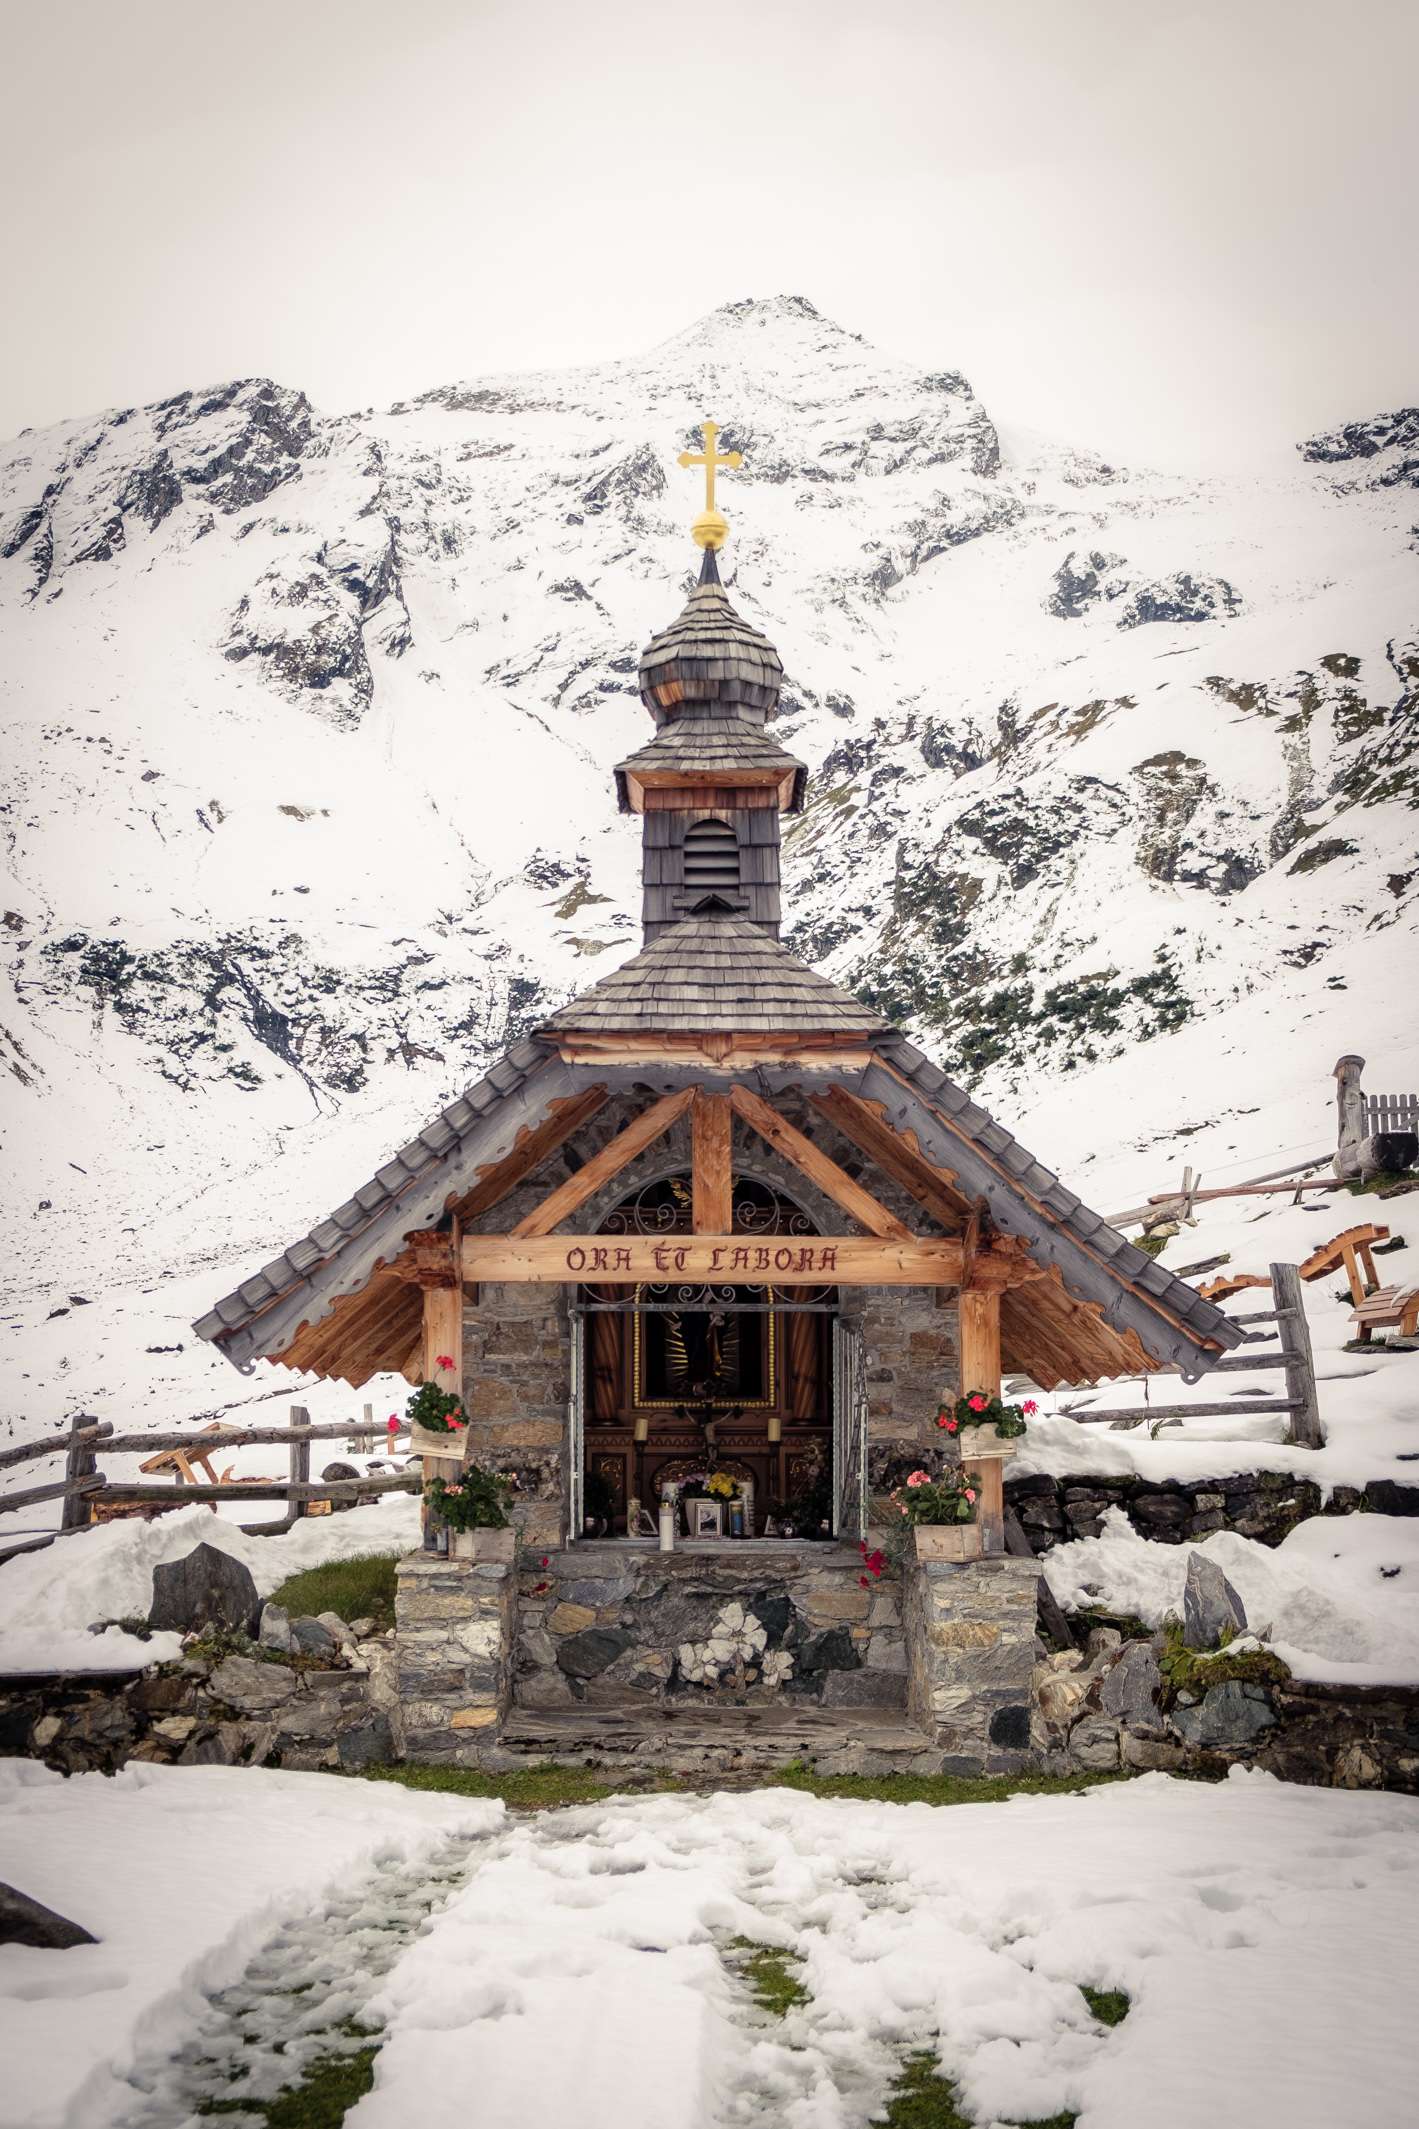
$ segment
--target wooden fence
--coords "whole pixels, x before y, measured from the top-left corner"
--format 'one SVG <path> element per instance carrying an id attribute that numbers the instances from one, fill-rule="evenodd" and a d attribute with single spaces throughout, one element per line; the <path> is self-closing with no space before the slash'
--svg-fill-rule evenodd
<path id="1" fill-rule="evenodd" d="M 388 1492 L 422 1490 L 421 1468 L 388 1475 L 311 1482 L 310 1443 L 351 1437 L 351 1422 L 312 1425 L 304 1407 L 292 1406 L 289 1425 L 117 1434 L 111 1423 L 78 1414 L 67 1432 L 0 1449 L 0 1471 L 63 1453 L 66 1459 L 63 1479 L 0 1494 L 0 1515 L 62 1499 L 60 1531 L 40 1534 L 0 1552 L 0 1559 L 49 1545 L 56 1537 L 89 1525 L 96 1503 L 149 1502 L 181 1505 L 228 1500 L 287 1502 L 286 1516 L 240 1527 L 249 1535 L 281 1534 L 307 1513 L 312 1502 L 364 1501 Z M 178 1450 L 205 1458 L 235 1448 L 255 1445 L 286 1446 L 289 1476 L 282 1480 L 231 1480 L 199 1484 L 106 1478 L 98 1468 L 98 1455 L 149 1454 Z M 366 1407 L 370 1433 L 375 1432 Z"/>
<path id="2" fill-rule="evenodd" d="M 1189 1418 L 1286 1413 L 1286 1442 L 1308 1448 L 1321 1448 L 1325 1438 L 1319 1415 L 1313 1357 L 1297 1265 L 1273 1264 L 1270 1268 L 1273 1307 L 1232 1317 L 1237 1325 L 1275 1325 L 1275 1331 L 1248 1331 L 1245 1344 L 1271 1347 L 1274 1337 L 1277 1350 L 1229 1353 L 1213 1364 L 1208 1376 L 1272 1369 L 1285 1370 L 1285 1398 L 1259 1396 L 1170 1404 L 1154 1404 L 1067 1415 L 1084 1425 L 1108 1425 L 1125 1431 L 1146 1423 L 1179 1423 Z M 1155 1372 L 1175 1375 L 1181 1372 L 1175 1367 Z M 1071 1387 L 1060 1385 L 1066 1395 Z"/>

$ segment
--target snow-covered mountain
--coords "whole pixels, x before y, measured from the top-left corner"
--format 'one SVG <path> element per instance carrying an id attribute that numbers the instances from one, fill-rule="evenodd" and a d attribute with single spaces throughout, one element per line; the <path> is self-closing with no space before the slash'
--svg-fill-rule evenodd
<path id="1" fill-rule="evenodd" d="M 649 734 L 634 682 L 639 646 L 677 611 L 695 559 L 687 534 L 700 494 L 674 461 L 710 414 L 747 465 L 723 484 L 731 597 L 779 646 L 789 677 L 775 733 L 811 763 L 810 807 L 786 836 L 786 933 L 801 951 L 892 1014 L 1031 1139 L 1097 1202 L 1119 1192 L 1080 1171 L 1103 1144 L 1133 1158 L 1178 1128 L 1230 1129 L 1213 1152 L 1254 1150 L 1230 1119 L 1311 1084 L 1322 1141 L 1328 1064 L 1358 1046 L 1397 1080 L 1413 954 L 1419 645 L 1419 409 L 1372 417 L 1306 442 L 1274 479 L 1185 480 L 1000 431 L 962 376 L 891 361 L 796 298 L 728 304 L 642 360 L 449 385 L 375 413 L 325 418 L 294 387 L 252 379 L 62 426 L 0 447 L 0 661 L 7 697 L 4 924 L 5 1167 L 14 1210 L 6 1407 L 36 1419 L 83 1407 L 178 1417 L 251 1393 L 185 1333 L 185 1319 L 336 1202 L 507 1042 L 636 946 L 638 825 L 614 815 L 609 766 Z"/>

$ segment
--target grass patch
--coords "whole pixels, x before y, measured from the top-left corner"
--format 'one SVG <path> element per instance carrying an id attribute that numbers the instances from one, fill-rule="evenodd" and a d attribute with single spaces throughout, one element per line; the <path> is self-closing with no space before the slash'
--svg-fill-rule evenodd
<path id="1" fill-rule="evenodd" d="M 299 2084 L 265 2102 L 249 2098 L 209 2099 L 195 2109 L 199 2118 L 231 2114 L 254 2115 L 263 2119 L 270 2129 L 340 2129 L 348 2110 L 372 2089 L 373 2067 L 379 2043 L 374 2041 L 347 2054 L 333 2054 L 315 2059 Z"/>
<path id="2" fill-rule="evenodd" d="M 876 2117 L 870 2129 L 975 2129 L 971 2121 L 960 2111 L 954 2085 L 940 2074 L 931 2051 L 920 2051 L 908 2056 L 890 2092 L 886 2114 Z M 1078 2118 L 1076 2113 L 1065 2111 L 1048 2118 L 1010 2125 L 1010 2129 L 1072 2129 Z"/>
<path id="3" fill-rule="evenodd" d="M 1079 1772 L 1066 1775 L 924 1776 L 898 1774 L 875 1777 L 848 1775 L 820 1775 L 806 1762 L 795 1762 L 764 1778 L 763 1786 L 781 1786 L 825 1797 L 896 1803 L 920 1802 L 937 1806 L 1000 1801 L 1017 1794 L 1074 1794 L 1102 1784 L 1135 1778 L 1128 1772 Z"/>
<path id="4" fill-rule="evenodd" d="M 271 1594 L 270 1601 L 284 1609 L 290 1617 L 315 1616 L 324 1611 L 333 1612 L 348 1624 L 357 1619 L 372 1618 L 381 1629 L 394 1626 L 396 1560 L 393 1556 L 371 1555 L 327 1562 L 292 1576 Z"/>
<path id="5" fill-rule="evenodd" d="M 809 1993 L 797 1978 L 790 1956 L 781 1949 L 741 1937 L 733 1940 L 729 1948 L 732 1964 L 746 1979 L 759 2006 L 779 2019 L 810 2000 Z"/>
<path id="6" fill-rule="evenodd" d="M 626 1792 L 677 1791 L 687 1786 L 667 1774 L 610 1779 L 594 1769 L 549 1763 L 493 1774 L 470 1768 L 400 1763 L 365 1767 L 345 1777 L 393 1782 L 412 1789 L 503 1801 L 512 1810 L 539 1810 L 600 1801 Z"/>
<path id="7" fill-rule="evenodd" d="M 1081 1991 L 1092 2014 L 1102 2023 L 1110 2027 L 1117 2026 L 1127 2016 L 1131 2006 L 1131 2000 L 1126 1992 L 1115 1990 L 1097 1990 L 1081 1984 Z"/>

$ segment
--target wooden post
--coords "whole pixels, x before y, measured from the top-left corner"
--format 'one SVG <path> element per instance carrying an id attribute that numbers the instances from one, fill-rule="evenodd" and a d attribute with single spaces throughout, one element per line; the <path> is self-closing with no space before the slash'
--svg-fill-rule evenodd
<path id="1" fill-rule="evenodd" d="M 81 1441 L 80 1436 L 94 1425 L 93 1415 L 76 1414 L 71 1422 L 70 1441 L 66 1459 L 65 1484 L 73 1484 L 96 1475 L 97 1468 L 92 1436 L 86 1441 Z M 68 1495 L 64 1498 L 60 1526 L 62 1532 L 86 1528 L 91 1518 L 90 1500 L 87 1494 Z M 112 1433 L 111 1423 L 102 1430 L 107 1433 Z"/>
<path id="2" fill-rule="evenodd" d="M 999 1395 L 1001 1384 L 1000 1297 L 996 1290 L 962 1289 L 959 1299 L 960 1383 L 962 1396 L 981 1389 L 987 1396 Z M 963 1462 L 975 1478 L 979 1495 L 977 1508 L 985 1553 L 998 1555 L 1005 1550 L 1004 1523 L 1003 1460 L 998 1457 L 971 1458 L 963 1455 Z"/>
<path id="3" fill-rule="evenodd" d="M 308 1436 L 291 1440 L 289 1447 L 289 1478 L 292 1486 L 308 1486 L 310 1482 L 310 1442 Z M 288 1520 L 293 1521 L 306 1516 L 308 1504 L 304 1498 L 293 1496 L 290 1502 Z M 293 1428 L 310 1425 L 308 1409 L 294 1405 L 289 1412 L 290 1424 Z"/>
<path id="4" fill-rule="evenodd" d="M 1312 1350 L 1304 1309 L 1303 1289 L 1296 1264 L 1273 1264 L 1270 1268 L 1273 1296 L 1276 1303 L 1279 1335 L 1285 1360 L 1287 1393 L 1291 1406 L 1287 1438 L 1290 1443 L 1317 1450 L 1324 1445 L 1325 1435 L 1318 1408 Z"/>

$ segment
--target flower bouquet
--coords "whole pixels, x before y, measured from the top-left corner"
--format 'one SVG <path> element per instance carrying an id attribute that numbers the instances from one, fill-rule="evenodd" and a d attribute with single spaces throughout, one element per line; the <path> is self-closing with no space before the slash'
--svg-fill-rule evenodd
<path id="1" fill-rule="evenodd" d="M 993 1456 L 1003 1460 L 1015 1454 L 1014 1441 L 1026 1433 L 1026 1420 L 1038 1410 L 1034 1399 L 1019 1405 L 1004 1403 L 999 1395 L 975 1390 L 960 1396 L 952 1406 L 943 1401 L 936 1416 L 936 1427 L 957 1440 L 963 1459 L 971 1461 Z"/>
<path id="2" fill-rule="evenodd" d="M 455 1390 L 442 1388 L 437 1382 L 423 1381 L 409 1398 L 406 1410 L 410 1431 L 410 1448 L 415 1453 L 461 1461 L 468 1422 L 460 1395 Z M 440 1373 L 451 1373 L 454 1368 L 453 1357 L 441 1354 L 435 1362 Z"/>
<path id="3" fill-rule="evenodd" d="M 958 1467 L 951 1467 L 935 1480 L 924 1469 L 909 1473 L 902 1487 L 893 1491 L 890 1499 L 913 1532 L 917 1559 L 924 1561 L 969 1561 L 982 1556 L 982 1534 L 977 1515 L 978 1492 L 969 1474 Z"/>
<path id="4" fill-rule="evenodd" d="M 506 1510 L 512 1493 L 507 1479 L 474 1463 L 464 1468 L 456 1481 L 435 1477 L 425 1487 L 424 1496 L 434 1517 L 449 1529 L 451 1557 L 462 1559 L 511 1561 L 514 1557 L 516 1533 L 510 1525 Z"/>

